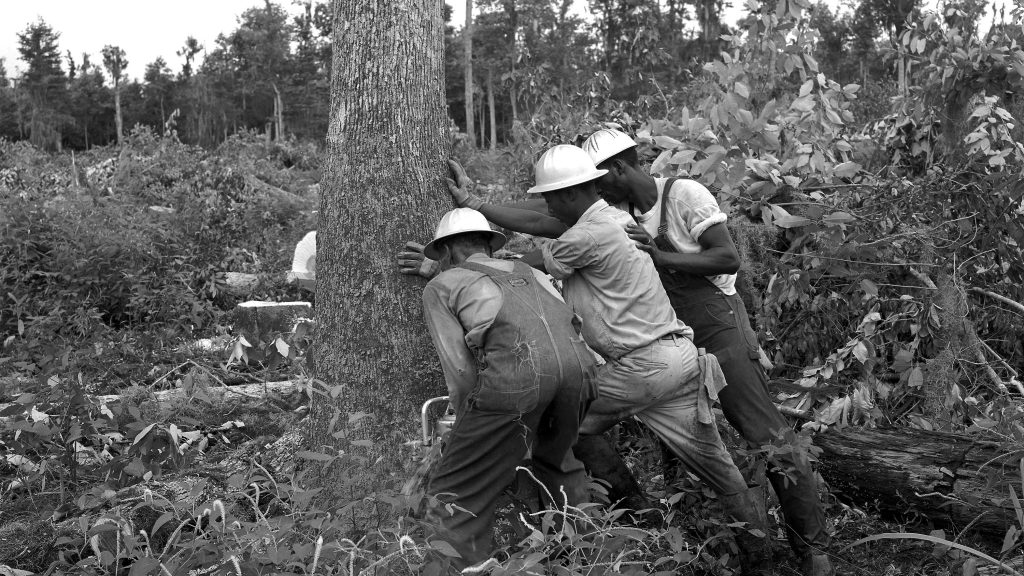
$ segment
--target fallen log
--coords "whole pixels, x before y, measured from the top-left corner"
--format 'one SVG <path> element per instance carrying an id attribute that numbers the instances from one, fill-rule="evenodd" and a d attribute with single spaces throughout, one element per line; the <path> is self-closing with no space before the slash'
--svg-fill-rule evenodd
<path id="1" fill-rule="evenodd" d="M 246 397 L 258 400 L 266 399 L 268 395 L 290 398 L 303 390 L 302 382 L 294 380 L 267 382 L 233 386 L 221 386 L 178 388 L 160 391 L 151 391 L 142 386 L 127 389 L 121 395 L 99 395 L 94 397 L 100 404 L 112 407 L 127 399 L 140 403 L 151 402 L 155 404 L 158 411 L 166 411 L 178 403 L 195 398 L 201 398 L 207 400 L 224 400 L 241 397 Z M 0 403 L 0 412 L 10 407 L 15 403 Z M 0 417 L 0 423 L 10 422 L 11 417 Z"/>
<path id="2" fill-rule="evenodd" d="M 860 506 L 877 506 L 882 513 L 904 514 L 914 513 L 958 531 L 967 528 L 1002 537 L 1010 527 L 1019 523 L 1011 494 L 1011 485 L 1018 496 L 1024 474 L 1024 444 L 1008 444 L 981 440 L 971 436 L 906 428 L 885 430 L 848 427 L 841 430 L 834 430 L 815 436 L 815 444 L 822 449 L 819 469 L 835 497 Z"/>
<path id="3" fill-rule="evenodd" d="M 280 396 L 288 396 L 300 390 L 295 380 L 285 380 L 283 381 L 268 382 L 231 386 L 196 387 L 191 389 L 180 388 L 151 392 L 146 391 L 140 392 L 130 390 L 124 395 L 101 395 L 96 397 L 99 402 L 108 406 L 116 405 L 121 402 L 123 398 L 130 397 L 138 401 L 144 401 L 155 402 L 159 410 L 165 410 L 179 402 L 188 400 L 195 397 L 200 397 L 208 399 L 228 399 L 240 397 L 246 397 L 254 399 L 264 399 L 269 394 Z M 141 388 L 135 390 L 145 390 Z"/>

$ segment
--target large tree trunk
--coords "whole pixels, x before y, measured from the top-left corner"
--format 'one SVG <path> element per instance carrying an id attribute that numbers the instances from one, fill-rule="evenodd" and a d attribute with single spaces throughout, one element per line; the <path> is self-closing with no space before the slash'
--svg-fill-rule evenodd
<path id="1" fill-rule="evenodd" d="M 472 45 L 473 29 L 472 12 L 473 4 L 472 0 L 466 0 L 466 15 L 465 26 L 463 31 L 465 87 L 464 92 L 466 124 L 466 133 L 469 138 L 468 142 L 471 147 L 475 147 L 474 119 L 473 84 Z"/>
<path id="2" fill-rule="evenodd" d="M 815 437 L 815 444 L 822 449 L 820 471 L 836 496 L 860 505 L 877 505 L 881 510 L 901 514 L 912 510 L 937 522 L 962 529 L 973 522 L 973 529 L 1001 537 L 1009 527 L 1017 522 L 1010 494 L 1010 486 L 1021 496 L 1021 459 L 1024 447 L 983 441 L 969 436 L 904 428 L 893 430 L 847 428 L 840 431 L 833 430 Z"/>
<path id="3" fill-rule="evenodd" d="M 314 374 L 335 396 L 313 395 L 307 439 L 309 449 L 331 453 L 342 447 L 348 454 L 370 454 L 363 471 L 372 479 L 387 478 L 392 471 L 400 481 L 411 450 L 403 442 L 417 437 L 420 403 L 444 390 L 434 351 L 421 316 L 420 283 L 398 274 L 394 254 L 407 239 L 428 239 L 448 202 L 443 179 L 450 150 L 444 95 L 442 4 L 436 0 L 339 0 L 334 3 L 334 48 L 330 119 L 320 201 L 316 287 L 317 334 L 312 353 Z M 337 497 L 340 481 L 336 475 L 322 479 L 323 487 Z M 347 415 L 359 412 L 373 414 L 346 431 Z M 353 488 L 370 490 L 381 487 L 376 480 Z M 372 445 L 366 449 L 363 442 L 349 448 L 351 440 L 368 440 Z"/>

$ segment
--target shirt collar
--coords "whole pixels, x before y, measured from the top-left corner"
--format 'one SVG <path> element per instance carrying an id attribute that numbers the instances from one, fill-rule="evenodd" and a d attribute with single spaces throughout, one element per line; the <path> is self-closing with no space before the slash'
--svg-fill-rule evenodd
<path id="1" fill-rule="evenodd" d="M 580 216 L 578 223 L 591 219 L 593 215 L 602 210 L 610 206 L 608 204 L 604 199 L 598 199 Z"/>
<path id="2" fill-rule="evenodd" d="M 474 253 L 467 257 L 466 261 L 481 262 L 487 262 L 493 259 L 489 257 L 486 254 L 477 252 L 479 253 Z"/>

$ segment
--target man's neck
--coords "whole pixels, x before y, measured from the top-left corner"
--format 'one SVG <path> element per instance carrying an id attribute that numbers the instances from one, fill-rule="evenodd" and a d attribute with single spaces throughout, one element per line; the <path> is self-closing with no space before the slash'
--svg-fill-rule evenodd
<path id="1" fill-rule="evenodd" d="M 572 225 L 576 225 L 583 216 L 585 214 L 593 208 L 601 199 L 600 197 L 596 197 L 589 199 L 583 199 L 577 206 L 578 211 L 575 217 L 575 219 Z"/>
<path id="2" fill-rule="evenodd" d="M 480 250 L 472 251 L 461 252 L 457 251 L 453 254 L 452 263 L 452 267 L 458 266 L 471 259 L 485 259 L 490 257 L 490 255 L 484 251 Z"/>
<path id="3" fill-rule="evenodd" d="M 628 197 L 628 201 L 641 213 L 645 213 L 652 209 L 657 202 L 658 198 L 657 184 L 654 178 L 648 175 L 636 171 L 633 175 L 634 181 L 630 183 L 631 189 L 631 193 Z"/>

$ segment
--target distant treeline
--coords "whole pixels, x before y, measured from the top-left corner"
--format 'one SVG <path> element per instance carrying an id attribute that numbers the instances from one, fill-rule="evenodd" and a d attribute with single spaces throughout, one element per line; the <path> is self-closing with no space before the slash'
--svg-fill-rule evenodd
<path id="1" fill-rule="evenodd" d="M 41 20 L 27 25 L 17 37 L 24 73 L 10 79 L 0 59 L 0 138 L 29 141 L 45 150 L 82 149 L 118 141 L 118 126 L 148 125 L 160 134 L 172 128 L 183 142 L 211 146 L 240 129 L 256 129 L 275 139 L 283 135 L 319 140 L 325 135 L 329 112 L 332 15 L 327 0 L 308 0 L 296 16 L 270 1 L 243 12 L 234 31 L 219 36 L 212 46 L 204 46 L 190 36 L 176 53 L 185 60 L 180 70 L 172 70 L 162 57 L 146 65 L 142 80 L 122 78 L 130 55 L 118 48 L 115 37 L 99 56 L 61 52 L 60 33 Z M 472 141 L 482 146 L 510 140 L 514 121 L 535 121 L 547 111 L 585 108 L 599 111 L 613 100 L 639 107 L 668 107 L 677 91 L 689 90 L 703 63 L 718 55 L 723 46 L 722 35 L 735 33 L 720 21 L 724 0 L 588 0 L 591 18 L 576 16 L 574 0 L 475 0 L 471 43 L 449 23 L 446 34 L 447 101 L 452 122 L 466 132 L 467 109 L 474 119 Z M 837 16 L 821 3 L 807 13 L 818 36 L 814 52 L 824 72 L 841 82 L 891 81 L 894 72 L 883 56 L 921 0 L 858 0 L 852 13 Z M 985 5 L 982 0 L 957 0 L 955 17 L 977 22 Z M 466 92 L 465 48 L 472 48 L 472 90 Z M 751 20 L 742 23 L 755 33 L 759 24 Z"/>

